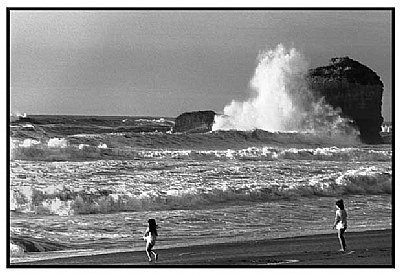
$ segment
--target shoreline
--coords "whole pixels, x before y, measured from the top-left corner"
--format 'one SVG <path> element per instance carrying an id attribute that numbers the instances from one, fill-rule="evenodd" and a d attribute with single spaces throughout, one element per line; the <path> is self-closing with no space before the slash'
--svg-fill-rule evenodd
<path id="1" fill-rule="evenodd" d="M 228 267 L 232 265 L 248 267 L 261 266 L 275 266 L 282 267 L 306 265 L 311 266 L 335 266 L 339 267 L 354 266 L 376 266 L 390 268 L 394 268 L 394 260 L 392 250 L 393 243 L 392 238 L 392 229 L 372 230 L 360 232 L 347 232 L 345 235 L 349 250 L 345 253 L 338 252 L 339 244 L 336 233 L 314 235 L 251 241 L 212 244 L 162 249 L 162 246 L 155 246 L 155 250 L 160 254 L 158 261 L 149 263 L 145 251 L 138 251 L 120 252 L 79 256 L 15 263 L 8 264 L 11 267 L 58 266 L 70 267 L 85 266 L 95 267 L 99 266 L 122 267 L 142 267 L 195 266 L 223 266 Z"/>

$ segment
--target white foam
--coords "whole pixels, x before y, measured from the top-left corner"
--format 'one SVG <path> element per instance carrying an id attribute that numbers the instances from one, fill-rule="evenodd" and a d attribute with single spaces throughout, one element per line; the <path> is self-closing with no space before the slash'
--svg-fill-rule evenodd
<path id="1" fill-rule="evenodd" d="M 98 146 L 98 148 L 105 148 L 103 149 L 108 148 L 107 144 L 101 143 L 100 143 Z"/>
<path id="2" fill-rule="evenodd" d="M 21 247 L 15 244 L 11 243 L 10 244 L 10 256 L 13 257 L 23 257 L 24 255 L 24 249 Z"/>
<path id="3" fill-rule="evenodd" d="M 64 148 L 68 147 L 68 141 L 64 138 L 51 138 L 50 140 L 49 138 L 48 144 L 47 144 L 49 148 Z"/>
<path id="4" fill-rule="evenodd" d="M 41 143 L 42 142 L 38 141 L 28 138 L 29 139 L 25 139 L 22 144 L 19 144 L 19 147 L 23 147 L 27 148 L 33 146 L 33 145 L 37 145 Z"/>
<path id="5" fill-rule="evenodd" d="M 81 150 L 86 147 L 89 147 L 89 145 L 85 144 L 79 144 L 78 148 Z"/>

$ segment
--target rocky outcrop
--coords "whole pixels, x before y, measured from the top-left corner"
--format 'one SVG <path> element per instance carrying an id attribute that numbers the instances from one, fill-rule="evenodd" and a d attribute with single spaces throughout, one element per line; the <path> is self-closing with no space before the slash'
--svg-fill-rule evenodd
<path id="1" fill-rule="evenodd" d="M 360 132 L 360 137 L 363 142 L 370 143 L 378 143 L 383 142 L 380 134 L 383 118 L 381 114 L 383 84 L 378 75 L 368 67 L 348 57 L 341 58 L 333 58 L 328 66 L 317 68 L 309 71 L 309 85 L 316 96 L 325 97 L 326 102 L 336 108 L 340 107 L 344 116 L 350 118 L 354 121 Z"/>
<path id="2" fill-rule="evenodd" d="M 11 236 L 11 238 L 12 244 L 16 245 L 21 249 L 24 251 L 31 252 L 42 252 L 55 251 L 62 250 L 68 247 L 65 246 L 65 245 L 58 243 L 51 242 L 43 239 L 40 239 L 27 236 Z"/>
<path id="3" fill-rule="evenodd" d="M 190 112 L 184 113 L 180 115 L 176 118 L 174 127 L 172 132 L 194 132 L 198 133 L 203 132 L 207 132 L 212 130 L 212 126 L 214 122 L 215 112 L 213 111 L 198 111 L 194 112 Z"/>

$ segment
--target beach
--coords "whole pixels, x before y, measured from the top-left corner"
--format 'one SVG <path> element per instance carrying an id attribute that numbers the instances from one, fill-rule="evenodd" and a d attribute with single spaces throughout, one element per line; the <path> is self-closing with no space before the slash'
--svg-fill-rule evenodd
<path id="1" fill-rule="evenodd" d="M 329 266 L 338 267 L 364 266 L 368 267 L 372 266 L 394 268 L 392 229 L 359 232 L 349 232 L 345 234 L 348 247 L 347 253 L 338 252 L 339 245 L 336 233 L 313 235 L 308 236 L 255 241 L 245 241 L 229 243 L 191 246 L 167 249 L 163 249 L 162 245 L 156 245 L 155 249 L 159 254 L 159 261 L 148 263 L 145 251 L 137 252 L 126 252 L 63 258 L 48 260 L 10 264 L 14 267 L 56 266 L 65 266 L 69 267 L 84 266 L 96 267 L 100 266 L 119 267 L 169 267 L 173 266 L 192 267 L 208 266 L 212 267 L 219 266 L 227 267 L 231 266 L 248 267 L 278 267 L 317 266 L 324 267 Z"/>

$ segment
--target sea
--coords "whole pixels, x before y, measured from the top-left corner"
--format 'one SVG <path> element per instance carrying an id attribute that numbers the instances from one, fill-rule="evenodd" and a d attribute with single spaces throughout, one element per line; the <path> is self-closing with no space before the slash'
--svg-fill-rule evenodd
<path id="1" fill-rule="evenodd" d="M 343 198 L 348 215 L 348 232 L 392 229 L 392 144 L 369 145 L 332 136 L 297 132 L 271 132 L 259 130 L 243 131 L 214 131 L 202 133 L 173 133 L 174 118 L 165 117 L 33 115 L 12 117 L 9 124 L 9 213 L 10 263 L 35 261 L 54 258 L 128 251 L 144 251 L 143 233 L 150 218 L 156 219 L 159 235 L 155 248 L 160 251 L 174 247 L 270 239 L 331 233 L 335 237 L 332 227 L 335 215 L 335 201 Z"/>

